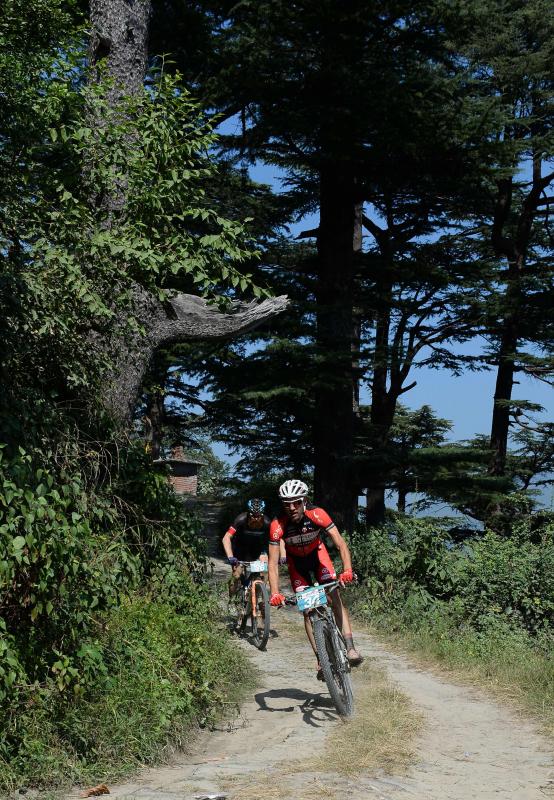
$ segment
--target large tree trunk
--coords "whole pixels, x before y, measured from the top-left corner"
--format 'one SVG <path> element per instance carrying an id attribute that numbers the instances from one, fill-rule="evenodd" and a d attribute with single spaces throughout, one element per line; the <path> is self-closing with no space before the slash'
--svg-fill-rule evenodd
<path id="1" fill-rule="evenodd" d="M 403 336 L 398 333 L 406 325 L 399 320 L 391 341 L 391 311 L 393 307 L 393 272 L 395 248 L 404 241 L 402 235 L 393 233 L 394 225 L 392 212 L 389 208 L 387 229 L 382 229 L 366 217 L 363 222 L 373 235 L 381 252 L 382 273 L 379 280 L 378 303 L 376 318 L 371 405 L 370 410 L 372 461 L 374 465 L 379 463 L 379 457 L 387 448 L 399 398 L 415 384 L 404 385 L 413 361 L 414 353 L 405 348 Z M 365 519 L 368 526 L 380 525 L 384 520 L 387 479 L 383 465 L 370 467 L 366 475 L 366 508 Z"/>
<path id="2" fill-rule="evenodd" d="M 361 354 L 363 309 L 354 303 L 353 309 L 351 350 L 352 354 L 353 410 L 355 423 L 360 423 L 360 382 L 363 372 L 360 362 Z M 353 248 L 354 260 L 353 265 L 355 272 L 359 273 L 356 267 L 356 261 L 362 252 L 363 238 L 363 202 L 357 202 L 354 208 L 354 227 Z M 359 290 L 359 279 L 357 274 L 353 281 L 354 293 Z"/>
<path id="3" fill-rule="evenodd" d="M 353 315 L 353 252 L 355 225 L 355 205 L 354 182 L 347 169 L 328 165 L 322 169 L 320 175 L 320 224 L 318 232 L 317 341 L 319 364 L 319 379 L 316 386 L 314 433 L 315 472 L 314 477 L 315 499 L 325 506 L 334 517 L 338 525 L 349 531 L 353 530 L 357 500 L 357 493 L 352 474 L 353 436 L 353 378 L 352 355 Z"/>
<path id="4" fill-rule="evenodd" d="M 108 416 L 121 425 L 128 424 L 143 381 L 158 348 L 188 340 L 221 339 L 236 336 L 252 329 L 285 310 L 288 299 L 281 297 L 259 303 L 235 304 L 227 314 L 220 313 L 201 298 L 188 295 L 178 294 L 165 305 L 159 302 L 155 295 L 138 284 L 134 287 L 131 309 L 126 309 L 125 320 L 114 324 L 110 342 L 96 340 L 94 346 L 104 349 L 110 355 L 113 365 L 112 374 L 104 381 L 103 404 Z M 151 12 L 151 0 L 90 0 L 91 30 L 90 59 L 92 67 L 102 59 L 106 60 L 108 77 L 113 83 L 107 99 L 114 107 L 123 97 L 134 95 L 142 90 L 148 59 L 148 29 Z M 121 212 L 126 202 L 124 177 L 114 197 L 103 199 L 115 213 Z M 132 334 L 127 323 L 127 316 L 132 316 L 142 330 L 141 334 Z M 102 120 L 91 120 L 92 124 L 102 124 Z"/>
<path id="5" fill-rule="evenodd" d="M 489 468 L 489 474 L 502 477 L 505 473 L 510 421 L 510 404 L 514 382 L 515 364 L 515 356 L 518 345 L 518 335 L 517 308 L 512 308 L 510 314 L 506 316 L 502 324 L 502 331 L 498 355 L 498 366 L 494 397 L 490 441 L 492 456 Z M 513 285 L 509 294 L 515 304 L 518 293 Z"/>
<path id="6" fill-rule="evenodd" d="M 404 514 L 406 513 L 406 502 L 409 489 L 408 490 L 408 485 L 403 483 L 404 482 L 399 482 L 397 489 L 398 493 L 398 497 L 397 508 L 398 512 Z"/>
<path id="7" fill-rule="evenodd" d="M 145 431 L 145 444 L 148 452 L 153 461 L 157 460 L 161 457 L 162 451 L 165 410 L 164 397 L 163 392 L 158 388 L 149 393 L 147 397 L 146 410 L 144 421 Z"/>
<path id="8" fill-rule="evenodd" d="M 533 154 L 532 177 L 531 187 L 521 206 L 513 236 L 506 235 L 512 211 L 513 193 L 513 178 L 505 178 L 499 181 L 497 199 L 492 229 L 491 241 L 497 254 L 505 256 L 508 262 L 507 286 L 505 307 L 506 311 L 501 328 L 490 442 L 492 454 L 489 473 L 499 477 L 505 474 L 510 420 L 510 406 L 516 366 L 517 349 L 520 338 L 520 320 L 523 306 L 522 277 L 531 240 L 534 220 L 543 194 L 554 178 L 554 172 L 542 175 L 543 155 L 541 149 Z"/>
<path id="9" fill-rule="evenodd" d="M 113 83 L 109 97 L 110 102 L 117 103 L 122 97 L 136 94 L 142 90 L 147 64 L 149 23 L 152 11 L 150 0 L 90 0 L 90 19 L 92 27 L 89 50 L 91 64 L 95 66 L 101 59 L 106 59 L 108 74 Z"/>
<path id="10" fill-rule="evenodd" d="M 390 394 L 387 389 L 387 379 L 389 371 L 390 298 L 391 288 L 388 261 L 384 260 L 386 274 L 384 275 L 380 294 L 380 306 L 376 318 L 375 346 L 370 414 L 372 438 L 371 444 L 375 455 L 386 446 L 394 415 L 395 402 L 391 405 Z M 383 474 L 372 470 L 367 476 L 366 506 L 365 519 L 368 526 L 378 525 L 383 522 L 385 515 L 385 494 L 386 488 Z"/>

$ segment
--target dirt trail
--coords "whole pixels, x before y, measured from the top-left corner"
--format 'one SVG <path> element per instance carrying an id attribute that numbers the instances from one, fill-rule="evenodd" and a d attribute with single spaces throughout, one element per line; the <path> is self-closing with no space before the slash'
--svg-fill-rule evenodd
<path id="1" fill-rule="evenodd" d="M 322 747 L 337 725 L 341 725 L 323 685 L 315 680 L 314 658 L 303 635 L 302 619 L 293 609 L 285 609 L 273 614 L 273 633 L 266 652 L 260 653 L 246 640 L 239 641 L 261 673 L 261 686 L 242 708 L 239 717 L 216 731 L 202 733 L 192 752 L 178 757 L 171 766 L 145 771 L 135 782 L 111 788 L 112 797 L 146 800 L 186 800 L 207 794 L 224 794 L 231 800 L 332 800 L 349 796 L 363 800 L 471 800 L 540 800 L 554 796 L 554 763 L 550 746 L 530 724 L 471 688 L 457 686 L 415 667 L 404 658 L 394 655 L 367 635 L 357 635 L 357 642 L 366 657 L 385 667 L 394 683 L 410 697 L 425 719 L 417 746 L 418 756 L 407 777 L 359 775 L 353 780 L 329 771 L 316 773 L 301 770 Z M 216 571 L 221 574 L 221 564 L 216 562 Z"/>

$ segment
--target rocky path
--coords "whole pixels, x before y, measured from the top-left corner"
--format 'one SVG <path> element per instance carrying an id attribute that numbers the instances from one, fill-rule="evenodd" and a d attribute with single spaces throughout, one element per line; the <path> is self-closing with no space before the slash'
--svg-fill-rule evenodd
<path id="1" fill-rule="evenodd" d="M 260 687 L 242 708 L 239 716 L 215 731 L 203 731 L 192 751 L 179 757 L 172 765 L 146 771 L 134 782 L 110 788 L 113 798 L 141 800 L 184 800 L 224 795 L 230 800 L 333 800 L 345 797 L 376 800 L 532 800 L 554 797 L 554 764 L 551 747 L 530 724 L 474 689 L 458 686 L 410 664 L 406 659 L 391 653 L 369 636 L 358 634 L 357 643 L 367 657 L 386 669 L 391 679 L 408 696 L 424 718 L 417 745 L 417 757 L 405 776 L 358 774 L 347 779 L 333 771 L 333 762 L 316 770 L 310 764 L 341 723 L 322 684 L 315 681 L 314 659 L 303 633 L 302 619 L 293 609 L 285 609 L 273 614 L 273 633 L 266 652 L 258 652 L 246 639 L 236 643 L 245 649 L 260 672 Z M 357 689 L 363 679 L 363 670 L 356 675 Z M 221 564 L 216 561 L 216 572 L 222 572 Z"/>

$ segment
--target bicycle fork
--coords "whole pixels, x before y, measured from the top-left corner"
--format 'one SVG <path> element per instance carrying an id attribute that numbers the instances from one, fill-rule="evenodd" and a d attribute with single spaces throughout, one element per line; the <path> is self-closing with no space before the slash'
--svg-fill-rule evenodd
<path id="1" fill-rule="evenodd" d="M 256 585 L 265 583 L 259 578 L 252 581 L 250 587 L 250 602 L 252 613 L 256 613 Z"/>

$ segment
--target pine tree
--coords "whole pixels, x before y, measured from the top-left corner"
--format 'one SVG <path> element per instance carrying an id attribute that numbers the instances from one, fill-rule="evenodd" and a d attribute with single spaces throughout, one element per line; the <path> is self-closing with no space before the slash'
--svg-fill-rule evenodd
<path id="1" fill-rule="evenodd" d="M 225 148 L 243 163 L 261 158 L 286 170 L 298 212 L 319 207 L 321 223 L 312 233 L 317 247 L 314 275 L 316 346 L 312 356 L 319 369 L 312 429 L 317 496 L 349 524 L 358 490 L 368 488 L 368 517 L 375 522 L 384 512 L 384 486 L 370 460 L 353 457 L 365 433 L 358 413 L 359 381 L 370 383 L 373 447 L 380 453 L 386 448 L 398 399 L 413 385 L 413 367 L 426 364 L 445 369 L 482 368 L 507 357 L 488 353 L 470 360 L 457 354 L 455 345 L 477 333 L 503 340 L 493 316 L 514 306 L 498 291 L 505 277 L 488 240 L 505 245 L 497 235 L 503 225 L 519 224 L 511 211 L 503 222 L 507 202 L 494 199 L 508 174 L 512 182 L 527 148 L 521 122 L 514 123 L 514 87 L 533 74 L 542 87 L 542 125 L 548 118 L 545 35 L 534 32 L 526 43 L 523 22 L 537 23 L 545 4 L 466 3 L 462 4 L 416 3 L 345 4 L 329 2 L 198 3 L 188 11 L 197 40 L 195 53 L 206 52 L 205 60 L 186 57 L 173 37 L 163 39 L 187 74 L 213 106 L 226 116 L 238 115 L 237 134 L 226 136 Z M 525 290 L 536 323 L 546 337 L 543 312 L 551 288 L 537 285 L 538 270 Z M 185 24 L 177 6 L 167 1 L 157 7 L 167 26 Z M 494 414 L 505 421 L 511 401 L 499 395 Z M 373 238 L 368 252 L 360 252 L 360 223 Z M 520 367 L 539 372 L 545 365 L 527 355 Z M 547 149 L 549 144 L 543 127 L 532 134 Z M 526 315 L 515 313 L 521 337 Z M 534 61 L 524 58 L 525 49 L 537 52 Z M 531 119 L 525 102 L 518 113 Z"/>
<path id="2" fill-rule="evenodd" d="M 397 507 L 399 512 L 405 513 L 408 493 L 421 493 L 433 482 L 434 464 L 425 462 L 430 449 L 438 448 L 445 440 L 445 436 L 452 427 L 452 423 L 435 415 L 430 406 L 425 405 L 413 412 L 398 403 L 391 432 L 388 456 L 394 466 L 387 486 L 397 492 Z"/>
<path id="3" fill-rule="evenodd" d="M 352 464 L 361 363 L 358 334 L 374 310 L 358 308 L 364 262 L 359 252 L 360 205 L 366 200 L 379 210 L 388 207 L 389 237 L 406 245 L 416 236 L 428 236 L 445 212 L 445 200 L 472 181 L 476 127 L 468 126 L 462 100 L 464 90 L 444 18 L 434 3 L 388 3 L 372 7 L 360 2 L 345 4 L 331 0 L 321 3 L 244 2 L 229 9 L 225 4 L 201 4 L 214 27 L 207 74 L 195 77 L 214 105 L 227 114 L 241 112 L 243 125 L 236 136 L 228 136 L 226 144 L 242 158 L 261 158 L 287 170 L 300 209 L 319 206 L 320 224 L 315 234 L 317 249 L 315 294 L 318 379 L 316 387 L 313 432 L 316 495 L 351 526 L 359 481 Z M 383 391 L 376 379 L 375 395 Z"/>
<path id="4" fill-rule="evenodd" d="M 485 3 L 482 10 L 488 24 L 481 27 L 471 50 L 472 68 L 482 75 L 487 90 L 497 101 L 502 119 L 497 136 L 502 142 L 497 173 L 489 191 L 491 210 L 487 223 L 492 247 L 502 266 L 499 273 L 500 292 L 492 313 L 500 319 L 490 327 L 491 345 L 490 359 L 497 367 L 490 445 L 493 455 L 490 466 L 491 475 L 505 475 L 510 422 L 519 405 L 511 396 L 517 373 L 522 371 L 542 377 L 552 372 L 551 340 L 536 315 L 552 295 L 551 267 L 548 252 L 552 244 L 548 228 L 549 188 L 554 180 L 554 139 L 552 134 L 554 117 L 554 21 L 551 4 L 542 0 Z M 545 345 L 547 360 L 537 358 L 536 349 Z M 530 313 L 535 325 L 525 324 Z M 525 344 L 531 345 L 531 352 L 525 352 Z"/>

